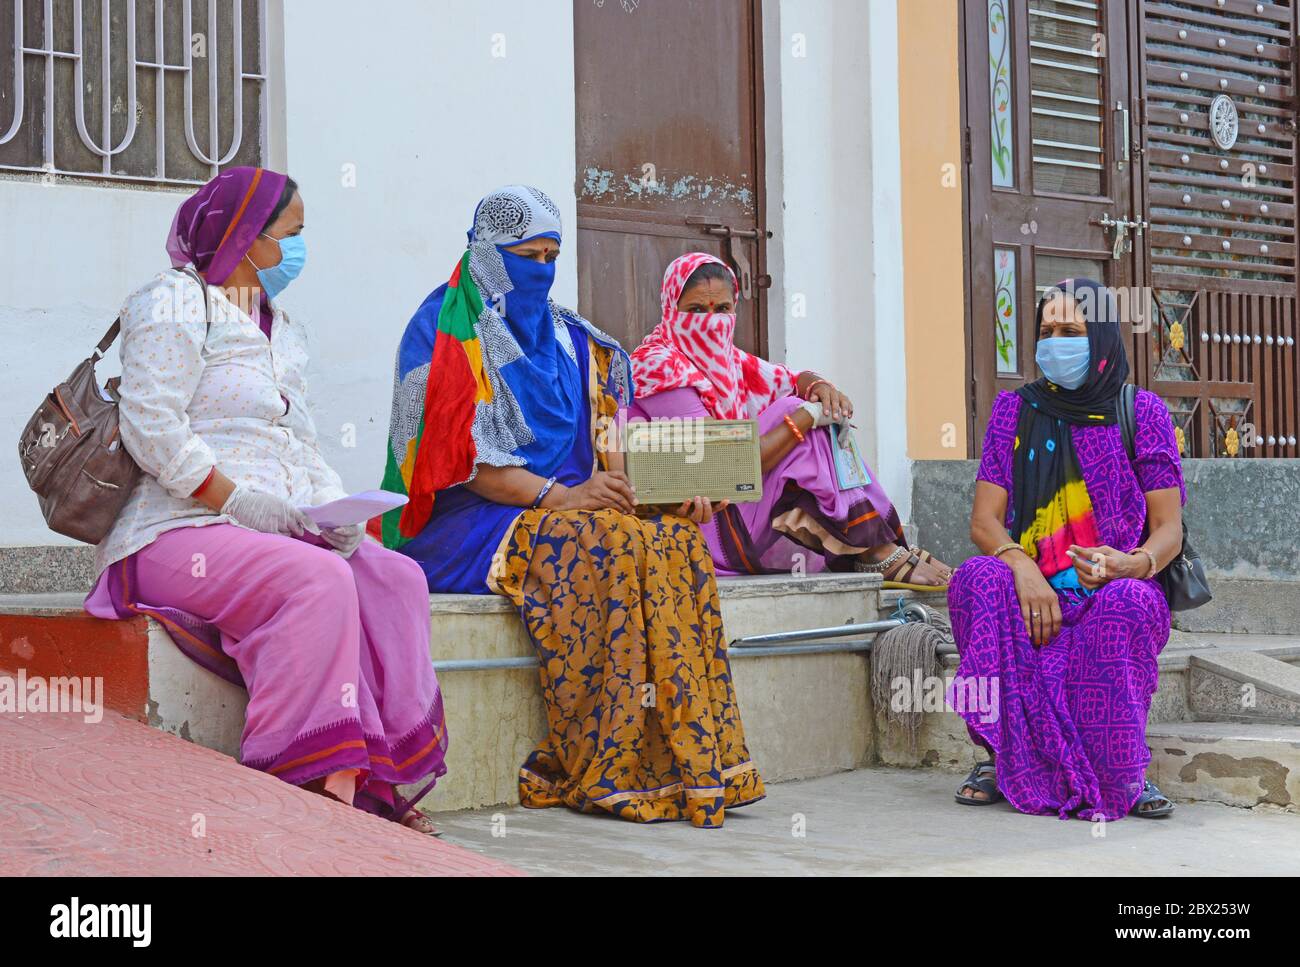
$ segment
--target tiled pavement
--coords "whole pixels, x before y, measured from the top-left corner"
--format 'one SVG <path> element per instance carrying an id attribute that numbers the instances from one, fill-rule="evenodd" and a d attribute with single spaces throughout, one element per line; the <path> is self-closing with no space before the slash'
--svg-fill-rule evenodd
<path id="1" fill-rule="evenodd" d="M 241 766 L 229 758 L 108 711 L 98 723 L 87 723 L 81 713 L 7 713 L 0 713 L 0 876 L 52 875 L 520 875 L 509 866 L 298 789 L 269 776 Z"/>

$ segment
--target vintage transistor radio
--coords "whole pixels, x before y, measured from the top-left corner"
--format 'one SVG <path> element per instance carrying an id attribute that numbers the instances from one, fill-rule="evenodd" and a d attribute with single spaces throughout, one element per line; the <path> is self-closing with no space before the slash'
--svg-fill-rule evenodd
<path id="1" fill-rule="evenodd" d="M 758 424 L 753 420 L 673 419 L 631 421 L 626 424 L 624 435 L 625 465 L 639 504 L 678 504 L 697 496 L 716 502 L 726 499 L 735 502 L 757 501 L 763 496 Z"/>

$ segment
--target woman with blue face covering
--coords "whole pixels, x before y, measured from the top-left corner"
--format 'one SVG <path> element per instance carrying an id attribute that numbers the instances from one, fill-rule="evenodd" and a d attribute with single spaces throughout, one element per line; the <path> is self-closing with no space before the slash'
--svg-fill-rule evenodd
<path id="1" fill-rule="evenodd" d="M 669 514 L 639 516 L 620 453 L 605 444 L 630 398 L 630 361 L 616 342 L 585 319 L 549 299 L 562 239 L 559 209 L 542 191 L 514 184 L 487 195 L 475 209 L 468 245 L 446 282 L 431 294 L 411 319 L 399 348 L 384 488 L 409 495 L 409 504 L 385 516 L 377 529 L 386 544 L 419 562 L 432 592 L 501 593 L 517 607 L 537 651 L 550 730 L 519 771 L 522 805 L 607 812 L 637 822 L 685 819 L 700 827 L 721 826 L 726 810 L 762 799 L 764 787 L 746 749 L 729 670 L 712 561 L 698 523 L 709 521 L 713 509 L 699 497 Z"/>
<path id="2" fill-rule="evenodd" d="M 236 167 L 225 170 L 180 205 L 166 246 L 172 265 L 128 297 L 121 313 L 120 441 L 144 472 L 96 554 L 100 577 L 85 606 L 91 614 L 112 619 L 147 614 L 160 623 L 182 651 L 209 671 L 248 691 L 240 754 L 243 764 L 421 831 L 436 832 L 428 820 L 397 789 L 411 785 L 426 792 L 445 771 L 447 740 L 440 692 L 429 653 L 429 611 L 423 573 L 412 561 L 365 538 L 360 525 L 321 530 L 302 510 L 346 496 L 339 477 L 323 457 L 306 396 L 307 326 L 285 313 L 277 300 L 306 264 L 304 200 L 292 178 L 262 168 Z"/>
<path id="3" fill-rule="evenodd" d="M 1172 423 L 1162 400 L 1144 389 L 1136 394 L 1135 460 L 1130 461 L 1118 422 L 1120 393 L 1129 371 L 1117 305 L 1108 289 L 1091 280 L 1068 279 L 1047 290 L 1037 308 L 1037 360 L 1043 377 L 996 399 L 987 430 L 971 518 L 971 538 L 985 556 L 972 557 L 957 569 L 948 592 L 953 629 L 962 662 L 948 700 L 965 720 L 974 742 L 989 753 L 957 790 L 958 803 L 981 806 L 1004 798 L 1022 812 L 1088 819 L 1167 816 L 1174 807 L 1143 775 L 1150 756 L 1143 733 L 1157 681 L 1157 656 L 1169 637 L 1170 615 L 1157 576 L 1182 546 L 1181 508 L 1186 496 Z"/>

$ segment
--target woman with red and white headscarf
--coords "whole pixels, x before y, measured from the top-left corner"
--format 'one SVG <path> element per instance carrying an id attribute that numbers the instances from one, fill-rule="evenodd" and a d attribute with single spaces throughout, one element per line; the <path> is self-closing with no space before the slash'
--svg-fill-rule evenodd
<path id="1" fill-rule="evenodd" d="M 727 506 L 704 528 L 719 574 L 788 572 L 804 548 L 814 553 L 807 570 L 852 570 L 882 574 L 886 586 L 928 591 L 946 587 L 952 570 L 924 550 L 908 548 L 893 504 L 864 464 L 869 484 L 840 490 L 829 434 L 852 417 L 853 403 L 828 380 L 809 370 L 799 373 L 741 350 L 734 342 L 738 289 L 732 269 L 715 256 L 696 251 L 676 259 L 666 270 L 661 291 L 662 320 L 631 356 L 636 399 L 629 415 L 649 419 L 676 418 L 757 419 L 761 433 L 762 500 Z"/>

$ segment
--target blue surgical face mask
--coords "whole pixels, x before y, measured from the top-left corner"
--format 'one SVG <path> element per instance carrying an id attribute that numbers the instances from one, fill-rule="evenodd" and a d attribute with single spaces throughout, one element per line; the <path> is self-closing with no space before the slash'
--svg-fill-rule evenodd
<path id="1" fill-rule="evenodd" d="M 265 237 L 278 243 L 282 257 L 276 265 L 263 269 L 257 269 L 257 276 L 262 287 L 268 298 L 274 300 L 300 274 L 305 264 L 306 251 L 304 238 L 300 235 L 288 236 L 281 239 L 275 239 L 263 233 Z M 250 257 L 249 261 L 257 268 Z"/>
<path id="2" fill-rule="evenodd" d="M 1072 337 L 1052 337 L 1040 339 L 1037 344 L 1035 359 L 1040 369 L 1048 380 L 1067 390 L 1074 390 L 1083 384 L 1089 372 L 1090 352 L 1087 336 Z"/>

